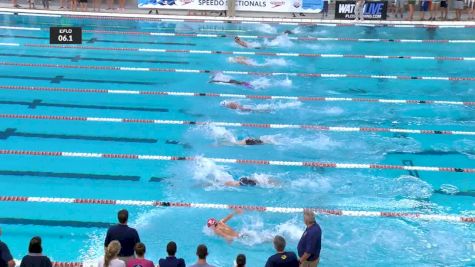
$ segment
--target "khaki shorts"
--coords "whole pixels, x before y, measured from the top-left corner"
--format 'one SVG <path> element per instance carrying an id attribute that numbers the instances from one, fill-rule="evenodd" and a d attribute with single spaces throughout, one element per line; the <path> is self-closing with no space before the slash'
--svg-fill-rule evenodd
<path id="1" fill-rule="evenodd" d="M 304 261 L 300 267 L 316 267 L 318 265 L 319 261 L 319 259 L 317 259 L 313 261 Z"/>

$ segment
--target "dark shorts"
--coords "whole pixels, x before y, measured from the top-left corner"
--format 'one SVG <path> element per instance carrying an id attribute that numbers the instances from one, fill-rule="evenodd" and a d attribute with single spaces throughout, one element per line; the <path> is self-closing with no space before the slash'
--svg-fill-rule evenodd
<path id="1" fill-rule="evenodd" d="M 322 12 L 327 13 L 328 13 L 328 1 L 324 1 L 323 4 L 323 8 Z"/>
<path id="2" fill-rule="evenodd" d="M 87 0 L 79 0 L 80 3 L 87 3 L 89 1 Z"/>
<path id="3" fill-rule="evenodd" d="M 447 1 L 441 1 L 440 6 L 442 8 L 448 8 Z"/>
<path id="4" fill-rule="evenodd" d="M 430 2 L 428 1 L 422 1 L 421 4 L 421 11 L 428 11 L 430 6 Z"/>

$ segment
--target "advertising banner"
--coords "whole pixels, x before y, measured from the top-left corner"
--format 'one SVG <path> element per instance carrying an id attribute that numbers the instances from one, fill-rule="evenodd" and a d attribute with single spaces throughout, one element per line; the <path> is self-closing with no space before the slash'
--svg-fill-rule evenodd
<path id="1" fill-rule="evenodd" d="M 387 14 L 387 1 L 374 1 L 370 2 L 366 2 L 364 6 L 364 20 L 386 20 Z M 336 1 L 335 12 L 335 19 L 351 20 L 355 20 L 355 5 L 356 5 L 355 1 Z"/>
<path id="2" fill-rule="evenodd" d="M 286 12 L 319 13 L 323 6 L 323 0 L 234 0 L 236 3 L 236 11 L 250 11 L 257 12 L 261 11 L 266 12 Z M 138 7 L 146 9 L 171 9 L 194 10 L 214 10 L 219 11 L 226 10 L 227 8 L 226 0 L 138 0 Z"/>

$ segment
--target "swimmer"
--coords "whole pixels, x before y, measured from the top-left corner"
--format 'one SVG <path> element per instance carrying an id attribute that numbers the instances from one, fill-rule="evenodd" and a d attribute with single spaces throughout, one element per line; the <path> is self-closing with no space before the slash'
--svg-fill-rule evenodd
<path id="1" fill-rule="evenodd" d="M 248 137 L 242 140 L 237 142 L 237 144 L 242 145 L 261 145 L 265 143 L 260 139 L 258 138 L 254 138 Z"/>
<path id="2" fill-rule="evenodd" d="M 237 102 L 231 101 L 225 101 L 227 100 L 220 102 L 220 105 L 233 110 L 237 110 L 243 112 L 256 112 L 267 113 L 273 111 L 270 109 L 258 109 L 248 105 L 242 105 Z"/>
<path id="3" fill-rule="evenodd" d="M 225 182 L 225 186 L 233 187 L 246 186 L 255 186 L 259 183 L 255 180 L 247 177 L 242 177 L 237 181 L 229 181 Z"/>
<path id="4" fill-rule="evenodd" d="M 249 48 L 249 47 L 248 43 L 242 40 L 237 36 L 234 39 L 235 43 L 236 43 L 243 47 L 248 48 Z"/>
<path id="5" fill-rule="evenodd" d="M 245 82 L 232 79 L 223 75 L 219 72 L 215 74 L 214 74 L 209 82 L 209 83 L 213 83 L 230 84 L 244 86 L 248 88 L 253 88 L 253 87 L 249 82 Z"/>
<path id="6" fill-rule="evenodd" d="M 291 34 L 296 34 L 291 30 L 285 30 L 283 33 L 288 35 Z"/>
<path id="7" fill-rule="evenodd" d="M 235 215 L 243 213 L 242 209 L 235 209 L 235 211 L 224 218 L 222 220 L 218 221 L 214 218 L 212 218 L 208 219 L 207 224 L 208 228 L 209 228 L 214 231 L 215 234 L 224 238 L 229 242 L 231 242 L 236 238 L 240 237 L 241 235 L 229 226 L 226 223 Z"/>
<path id="8" fill-rule="evenodd" d="M 236 63 L 250 66 L 255 66 L 254 62 L 250 59 L 247 57 L 239 56 L 237 57 L 230 58 Z"/>

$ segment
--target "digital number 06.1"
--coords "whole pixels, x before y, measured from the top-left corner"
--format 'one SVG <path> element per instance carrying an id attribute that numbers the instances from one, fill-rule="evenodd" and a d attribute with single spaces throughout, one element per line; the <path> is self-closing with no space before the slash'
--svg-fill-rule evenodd
<path id="1" fill-rule="evenodd" d="M 72 42 L 73 40 L 72 35 L 59 35 L 58 37 L 58 41 L 61 42 Z"/>

